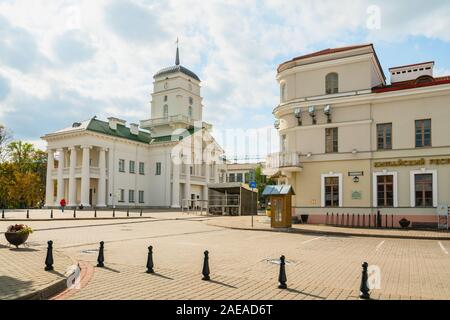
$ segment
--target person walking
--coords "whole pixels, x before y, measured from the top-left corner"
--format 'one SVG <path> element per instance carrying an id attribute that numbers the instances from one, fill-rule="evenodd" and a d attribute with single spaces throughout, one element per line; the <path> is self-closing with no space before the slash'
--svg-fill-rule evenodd
<path id="1" fill-rule="evenodd" d="M 64 213 L 64 209 L 66 205 L 66 202 L 64 198 L 62 200 L 61 198 L 60 204 L 62 212 L 63 213 Z"/>

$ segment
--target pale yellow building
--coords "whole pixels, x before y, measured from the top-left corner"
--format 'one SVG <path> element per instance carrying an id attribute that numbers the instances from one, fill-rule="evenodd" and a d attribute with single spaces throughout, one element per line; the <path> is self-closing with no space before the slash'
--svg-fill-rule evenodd
<path id="1" fill-rule="evenodd" d="M 435 223 L 437 219 L 437 206 L 450 204 L 450 77 L 433 77 L 434 61 L 389 69 L 391 81 L 388 85 L 373 45 L 369 44 L 335 49 L 328 49 L 296 58 L 281 64 L 278 69 L 277 79 L 280 85 L 280 104 L 274 108 L 275 124 L 280 136 L 280 153 L 269 155 L 264 173 L 277 175 L 280 184 L 291 184 L 297 194 L 293 198 L 293 215 L 308 215 L 310 223 L 324 223 L 331 214 L 347 218 L 347 214 L 375 214 L 378 210 L 389 217 L 388 225 L 398 226 L 398 220 L 405 218 L 415 223 Z"/>

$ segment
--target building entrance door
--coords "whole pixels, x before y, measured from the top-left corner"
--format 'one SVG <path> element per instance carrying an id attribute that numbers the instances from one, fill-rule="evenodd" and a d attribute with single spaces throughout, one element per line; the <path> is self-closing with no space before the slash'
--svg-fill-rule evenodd
<path id="1" fill-rule="evenodd" d="M 272 227 L 276 228 L 280 228 L 284 227 L 286 223 L 285 219 L 284 210 L 285 212 L 284 204 L 285 206 L 284 199 L 281 197 L 272 197 L 272 205 L 271 203 L 273 217 L 272 219 L 273 223 Z"/>

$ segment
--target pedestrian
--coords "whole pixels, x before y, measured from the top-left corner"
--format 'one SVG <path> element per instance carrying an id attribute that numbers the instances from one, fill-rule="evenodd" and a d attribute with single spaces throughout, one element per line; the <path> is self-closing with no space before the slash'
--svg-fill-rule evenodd
<path id="1" fill-rule="evenodd" d="M 66 202 L 64 198 L 62 200 L 61 198 L 60 204 L 62 212 L 63 213 L 64 213 L 64 209 L 66 205 Z"/>

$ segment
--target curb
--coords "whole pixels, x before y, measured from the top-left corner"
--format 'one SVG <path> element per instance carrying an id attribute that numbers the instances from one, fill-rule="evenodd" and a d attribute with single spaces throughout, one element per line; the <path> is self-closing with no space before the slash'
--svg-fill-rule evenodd
<path id="1" fill-rule="evenodd" d="M 51 218 L 45 219 L 31 219 L 33 218 L 27 219 L 21 218 L 17 219 L 13 219 L 9 218 L 0 219 L 0 223 L 2 221 L 17 221 L 21 222 L 30 221 L 85 221 L 106 220 L 126 220 L 147 219 L 157 219 L 153 217 L 99 217 L 95 218 L 93 217 L 91 218 L 57 218 L 49 219 Z"/>
<path id="2" fill-rule="evenodd" d="M 254 231 L 261 231 L 283 233 L 293 233 L 311 235 L 320 235 L 341 236 L 357 237 L 382 238 L 414 240 L 430 240 L 445 241 L 449 241 L 450 239 L 449 237 L 438 237 L 416 236 L 390 235 L 378 234 L 363 234 L 347 232 L 320 231 L 308 230 L 294 228 L 290 229 L 267 229 L 257 228 L 235 227 L 227 226 L 215 224 L 207 223 L 208 225 L 225 228 L 237 230 Z"/>

